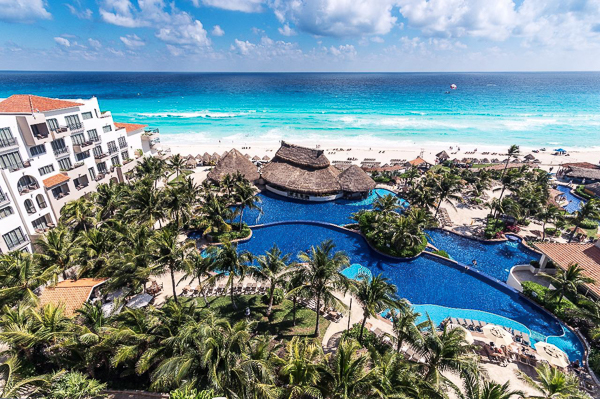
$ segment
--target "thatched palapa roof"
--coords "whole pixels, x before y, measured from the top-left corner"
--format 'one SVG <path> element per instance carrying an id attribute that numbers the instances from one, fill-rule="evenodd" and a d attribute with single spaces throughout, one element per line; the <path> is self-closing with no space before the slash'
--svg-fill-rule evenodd
<path id="1" fill-rule="evenodd" d="M 436 158 L 437 158 L 444 161 L 449 159 L 451 157 L 445 152 L 447 151 L 443 151 L 437 154 L 436 153 Z"/>
<path id="2" fill-rule="evenodd" d="M 312 149 L 283 142 L 280 148 L 276 153 L 276 157 L 283 161 L 291 163 L 300 166 L 315 168 L 325 168 L 331 164 L 325 155 L 323 150 Z"/>
<path id="3" fill-rule="evenodd" d="M 262 160 L 265 161 L 270 161 L 270 157 L 266 155 L 264 156 L 263 156 Z"/>
<path id="4" fill-rule="evenodd" d="M 600 169 L 590 169 L 575 167 L 571 167 L 569 171 L 565 175 L 569 177 L 576 178 L 596 180 L 600 180 Z"/>
<path id="5" fill-rule="evenodd" d="M 238 171 L 247 179 L 252 182 L 258 180 L 260 177 L 256 166 L 251 161 L 247 159 L 236 149 L 232 149 L 224 157 L 219 160 L 217 164 L 208 174 L 208 178 L 214 181 L 220 181 L 226 174 L 233 174 Z"/>
<path id="6" fill-rule="evenodd" d="M 366 192 L 375 189 L 376 184 L 358 165 L 352 165 L 347 168 L 338 176 L 342 190 L 348 192 Z"/>
<path id="7" fill-rule="evenodd" d="M 252 159 L 254 161 L 259 161 L 261 160 L 260 157 L 259 157 L 255 155 Z"/>
<path id="8" fill-rule="evenodd" d="M 211 160 L 211 156 L 206 152 L 202 155 L 202 160 L 204 164 L 209 164 Z"/>

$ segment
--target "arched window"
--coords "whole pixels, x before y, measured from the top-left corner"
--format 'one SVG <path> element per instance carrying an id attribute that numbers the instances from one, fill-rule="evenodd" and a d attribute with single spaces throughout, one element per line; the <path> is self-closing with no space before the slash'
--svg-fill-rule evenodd
<path id="1" fill-rule="evenodd" d="M 36 212 L 36 211 L 35 207 L 33 203 L 30 199 L 26 199 L 24 203 L 26 210 L 28 214 L 32 214 Z"/>
<path id="2" fill-rule="evenodd" d="M 17 184 L 17 186 L 19 193 L 23 194 L 39 188 L 39 185 L 34 177 L 27 175 L 25 175 L 20 178 Z"/>
<path id="3" fill-rule="evenodd" d="M 42 194 L 38 194 L 36 197 L 36 201 L 39 208 L 42 209 L 46 208 L 47 207 L 47 203 L 43 195 Z"/>

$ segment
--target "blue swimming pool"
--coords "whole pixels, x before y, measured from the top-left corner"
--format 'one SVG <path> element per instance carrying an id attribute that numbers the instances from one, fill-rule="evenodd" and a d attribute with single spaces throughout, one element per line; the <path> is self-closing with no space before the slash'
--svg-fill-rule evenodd
<path id="1" fill-rule="evenodd" d="M 367 199 L 354 201 L 341 199 L 322 203 L 297 200 L 285 198 L 269 192 L 265 191 L 258 194 L 262 201 L 259 205 L 263 211 L 262 215 L 258 210 L 245 211 L 243 219 L 249 226 L 270 223 L 281 221 L 297 220 L 318 221 L 341 225 L 352 223 L 350 218 L 352 214 L 363 209 L 370 209 L 374 200 L 380 196 L 388 194 L 395 194 L 390 191 L 383 189 L 375 189 Z M 407 203 L 403 200 L 399 200 L 405 204 Z"/>
<path id="2" fill-rule="evenodd" d="M 326 239 L 332 239 L 336 245 L 337 250 L 346 251 L 352 264 L 357 264 L 370 270 L 373 275 L 382 273 L 397 286 L 399 295 L 408 299 L 412 304 L 431 305 L 450 310 L 431 312 L 431 316 L 437 324 L 450 314 L 456 317 L 464 317 L 462 312 L 479 311 L 509 319 L 513 322 L 519 323 L 542 339 L 548 336 L 560 336 L 564 334 L 562 326 L 549 316 L 535 308 L 517 294 L 500 285 L 492 286 L 482 278 L 474 276 L 426 255 L 409 262 L 395 261 L 381 256 L 372 251 L 363 239 L 358 235 L 329 227 L 302 223 L 287 224 L 255 228 L 253 236 L 250 240 L 239 245 L 240 250 L 247 250 L 257 255 L 265 252 L 276 243 L 283 252 L 295 254 L 309 249 L 311 245 L 316 245 Z M 559 345 L 566 350 L 571 359 L 580 358 L 583 351 L 578 340 L 572 341 L 572 336 L 556 337 L 553 343 Z M 357 272 L 359 266 L 354 266 Z"/>
<path id="3" fill-rule="evenodd" d="M 441 250 L 445 250 L 453 259 L 461 263 L 477 269 L 503 282 L 507 281 L 510 269 L 517 264 L 527 264 L 532 260 L 540 260 L 540 255 L 527 248 L 519 242 L 515 241 L 493 242 L 484 242 L 464 237 L 442 230 L 429 230 L 427 232 L 429 241 L 436 247 Z M 473 266 L 472 261 L 477 260 L 477 266 Z"/>
<path id="4" fill-rule="evenodd" d="M 573 195 L 570 191 L 571 191 L 570 187 L 563 185 L 558 185 L 556 189 L 564 194 L 565 198 L 570 202 L 565 206 L 564 205 L 565 210 L 570 213 L 573 213 L 579 209 L 581 205 L 585 204 L 585 201 Z"/>

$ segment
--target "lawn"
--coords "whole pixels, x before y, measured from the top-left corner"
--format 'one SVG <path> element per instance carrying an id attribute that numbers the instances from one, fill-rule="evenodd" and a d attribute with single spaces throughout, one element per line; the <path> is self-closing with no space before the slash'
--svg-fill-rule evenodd
<path id="1" fill-rule="evenodd" d="M 169 181 L 169 185 L 170 184 L 181 181 L 187 176 L 193 173 L 194 173 L 194 171 L 185 169 L 187 170 L 182 170 L 179 176 Z"/>
<path id="2" fill-rule="evenodd" d="M 209 298 L 209 308 L 219 316 L 229 320 L 232 324 L 244 318 L 246 307 L 250 307 L 252 320 L 258 321 L 257 331 L 261 333 L 267 332 L 271 335 L 275 335 L 282 339 L 290 339 L 294 336 L 307 336 L 312 335 L 316 321 L 316 312 L 297 305 L 296 320 L 296 326 L 293 325 L 293 302 L 290 300 L 284 300 L 280 305 L 274 306 L 270 319 L 270 323 L 266 315 L 267 306 L 262 300 L 260 295 L 245 295 L 236 297 L 237 309 L 232 308 L 231 300 L 229 296 L 222 296 Z M 321 317 L 320 322 L 320 334 L 323 335 L 331 321 Z M 199 304 L 204 307 L 204 300 L 199 297 Z"/>

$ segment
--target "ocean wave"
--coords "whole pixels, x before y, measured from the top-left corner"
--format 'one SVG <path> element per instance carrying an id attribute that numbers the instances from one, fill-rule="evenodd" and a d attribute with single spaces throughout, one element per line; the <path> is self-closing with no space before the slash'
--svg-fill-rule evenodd
<path id="1" fill-rule="evenodd" d="M 219 119 L 232 118 L 251 114 L 257 112 L 253 110 L 249 111 L 237 112 L 218 112 L 203 110 L 204 111 L 181 112 L 168 112 L 146 113 L 142 113 L 136 114 L 141 117 L 158 118 L 187 118 L 189 119 L 194 118 L 215 119 Z"/>

